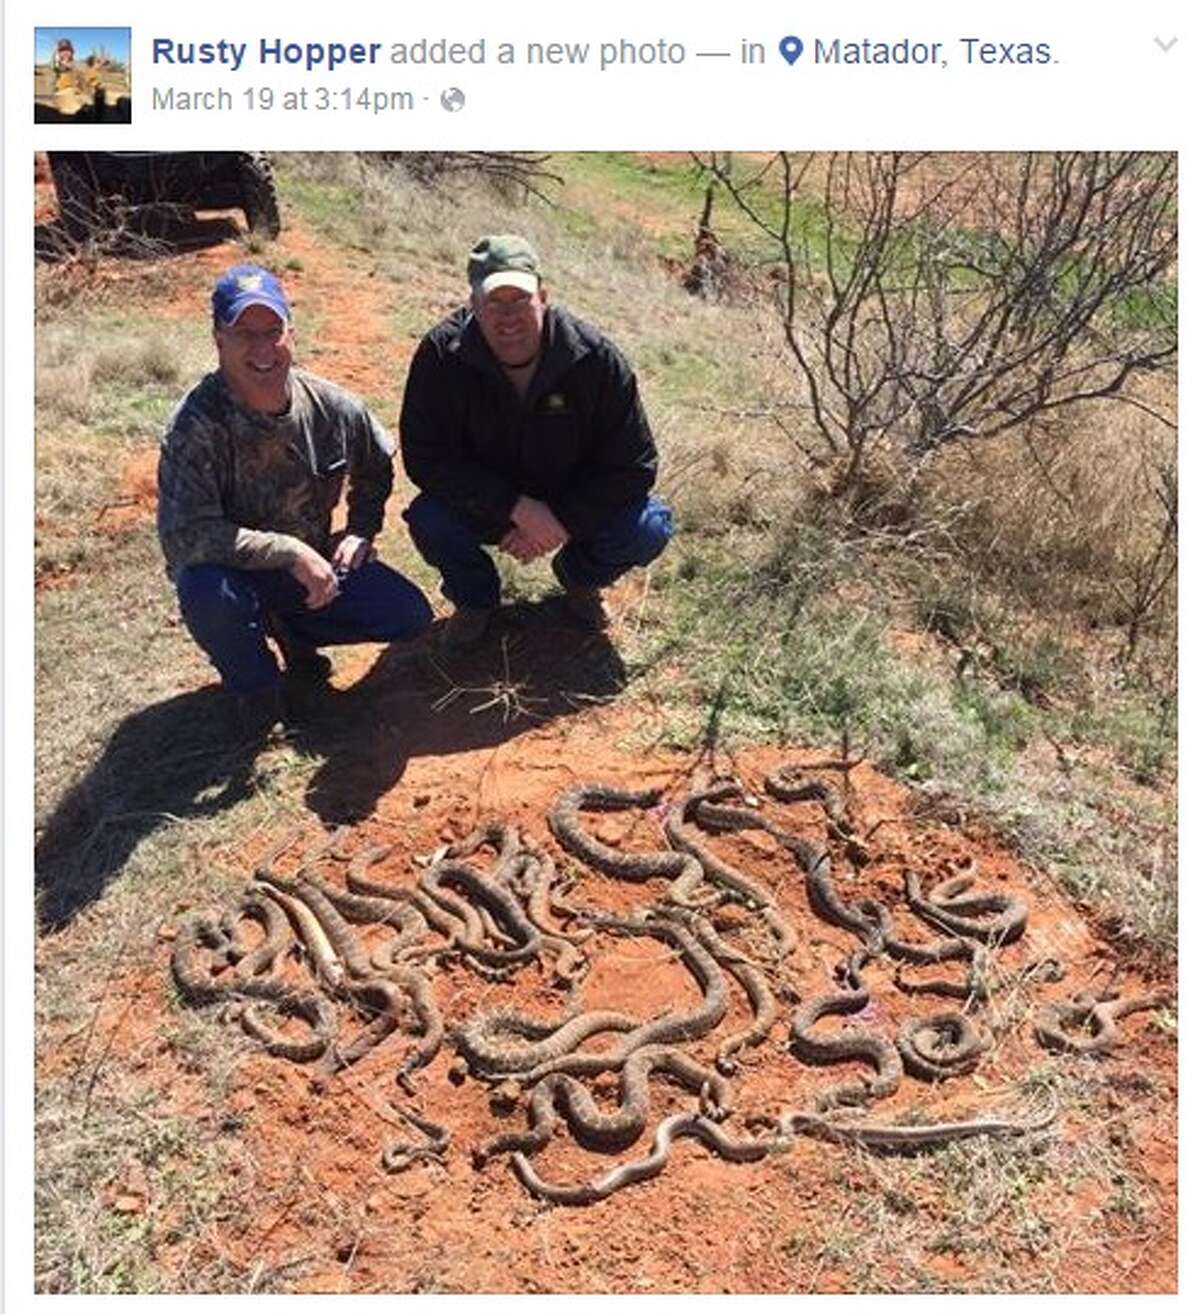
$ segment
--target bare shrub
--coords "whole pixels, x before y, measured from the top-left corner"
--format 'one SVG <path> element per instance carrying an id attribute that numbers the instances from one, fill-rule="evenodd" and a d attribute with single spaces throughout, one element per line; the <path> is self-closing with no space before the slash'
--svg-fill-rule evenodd
<path id="1" fill-rule="evenodd" d="M 780 156 L 752 168 L 728 156 L 693 157 L 760 235 L 759 255 L 772 263 L 779 346 L 770 397 L 740 412 L 770 423 L 808 479 L 788 481 L 794 501 L 821 524 L 904 548 L 889 565 L 915 597 L 988 597 L 990 618 L 972 618 L 970 644 L 1009 648 L 995 615 L 1066 608 L 1091 624 L 1118 629 L 1126 662 L 1151 633 L 1169 643 L 1173 634 L 1175 561 L 1176 160 L 1172 155 L 1075 153 L 951 156 L 888 154 Z M 1038 680 L 1045 656 L 1034 644 L 1006 666 L 1019 685 Z M 714 223 L 707 195 L 701 224 Z"/>
<path id="2" fill-rule="evenodd" d="M 1172 590 L 1177 570 L 1178 536 L 1178 470 L 1176 454 L 1160 457 L 1144 455 L 1138 472 L 1142 506 L 1149 507 L 1152 520 L 1143 533 L 1132 533 L 1125 539 L 1125 550 L 1118 553 L 1117 568 L 1109 582 L 1122 607 L 1121 619 L 1125 632 L 1124 659 L 1133 658 L 1146 629 L 1154 624 L 1164 610 L 1173 615 L 1175 610 Z"/>
<path id="3" fill-rule="evenodd" d="M 547 154 L 520 152 L 470 151 L 446 152 L 408 151 L 374 153 L 366 157 L 400 169 L 423 185 L 433 186 L 451 178 L 465 175 L 483 181 L 507 201 L 526 200 L 532 196 L 550 204 L 550 188 L 563 186 L 563 179 L 546 167 L 551 157 Z"/>
<path id="4" fill-rule="evenodd" d="M 1139 388 L 1139 397 L 1154 401 L 1154 407 L 1114 408 L 1094 401 L 1079 407 L 1071 423 L 1059 414 L 1038 421 L 1035 435 L 1011 434 L 986 445 L 959 444 L 946 450 L 925 474 L 914 514 L 922 525 L 937 524 L 956 566 L 956 579 L 971 577 L 1061 621 L 1065 613 L 1084 618 L 1088 625 L 1121 631 L 1124 660 L 1132 656 L 1149 634 L 1172 642 L 1175 618 L 1174 584 L 1177 555 L 1177 527 L 1174 507 L 1175 429 L 1154 418 L 1150 410 L 1173 406 L 1174 380 L 1165 376 Z M 1028 460 L 1029 442 L 1035 442 L 1041 460 Z M 1115 644 L 1105 643 L 1110 655 L 1118 655 Z"/>
<path id="5" fill-rule="evenodd" d="M 812 438 L 794 431 L 796 447 L 835 496 L 857 497 L 877 476 L 872 461 L 915 478 L 929 458 L 952 443 L 1026 430 L 1031 420 L 1090 399 L 1120 397 L 1134 376 L 1171 365 L 1176 353 L 1173 275 L 1177 249 L 1175 156 L 1072 152 L 974 158 L 969 175 L 925 179 L 922 156 L 885 152 L 797 157 L 784 153 L 749 177 L 735 175 L 727 158 L 711 156 L 704 165 L 746 217 L 768 238 L 780 267 L 779 314 L 784 340 L 816 432 Z M 811 185 L 819 195 L 819 221 L 806 214 L 800 200 Z"/>
<path id="6" fill-rule="evenodd" d="M 139 278 L 147 295 L 156 288 L 166 289 L 172 284 L 168 258 L 171 249 L 169 243 L 132 228 L 125 217 L 114 213 L 86 228 L 71 232 L 59 223 L 40 226 L 35 236 L 35 252 L 39 261 L 35 270 L 34 311 L 36 321 L 45 321 L 61 311 L 83 305 L 92 307 L 125 295 L 118 276 L 114 271 L 115 262 L 133 260 L 139 262 Z"/>

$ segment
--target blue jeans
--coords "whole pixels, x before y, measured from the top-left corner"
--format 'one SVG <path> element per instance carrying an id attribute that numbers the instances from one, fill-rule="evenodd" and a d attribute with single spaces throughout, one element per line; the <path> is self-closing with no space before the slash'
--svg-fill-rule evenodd
<path id="1" fill-rule="evenodd" d="M 429 494 L 420 493 L 404 512 L 415 546 L 427 562 L 443 574 L 442 593 L 457 606 L 485 609 L 499 606 L 500 580 L 492 557 L 483 549 L 489 535 L 480 525 Z M 660 555 L 672 536 L 672 517 L 669 507 L 652 495 L 627 507 L 587 538 L 572 539 L 555 554 L 551 566 L 561 585 L 594 588 L 606 587 L 635 566 L 646 566 Z"/>
<path id="2" fill-rule="evenodd" d="M 216 667 L 228 692 L 239 695 L 257 692 L 275 684 L 281 678 L 278 664 L 266 641 L 270 623 L 282 625 L 290 639 L 315 647 L 364 642 L 389 642 L 414 638 L 430 624 L 433 614 L 422 592 L 407 578 L 376 560 L 342 576 L 338 596 L 324 608 L 308 610 L 303 587 L 285 570 L 244 570 L 209 564 L 188 566 L 179 573 L 176 586 L 183 618 L 190 634 Z"/>

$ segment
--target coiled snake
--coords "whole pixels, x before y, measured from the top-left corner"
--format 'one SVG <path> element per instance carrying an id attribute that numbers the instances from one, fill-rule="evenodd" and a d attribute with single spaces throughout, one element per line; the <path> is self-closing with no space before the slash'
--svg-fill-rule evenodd
<path id="1" fill-rule="evenodd" d="M 327 1053 L 337 1033 L 336 1014 L 323 995 L 288 984 L 273 970 L 290 941 L 286 918 L 276 903 L 252 891 L 241 897 L 235 913 L 250 916 L 262 922 L 267 935 L 261 948 L 252 955 L 243 955 L 231 930 L 231 919 L 201 912 L 186 921 L 177 933 L 171 957 L 172 974 L 185 1000 L 195 1005 L 226 1001 L 239 1016 L 244 1029 L 262 1042 L 270 1054 L 304 1063 Z M 314 1028 L 311 1039 L 292 1039 L 271 1029 L 255 1006 L 257 1001 L 267 1002 L 283 1014 L 302 1018 Z M 229 978 L 213 976 L 214 960 L 228 962 L 236 963 Z"/>
<path id="2" fill-rule="evenodd" d="M 1039 1042 L 1048 1049 L 1079 1054 L 1100 1054 L 1110 1052 L 1121 1041 L 1117 1021 L 1131 1013 L 1167 1006 L 1173 1001 L 1169 992 L 1155 992 L 1123 1001 L 1111 991 L 1098 995 L 1081 994 L 1072 999 L 1048 1004 L 1041 1011 L 1035 1023 L 1034 1031 Z M 1074 1035 L 1067 1031 L 1067 1027 L 1087 1026 L 1089 1034 L 1085 1036 Z"/>

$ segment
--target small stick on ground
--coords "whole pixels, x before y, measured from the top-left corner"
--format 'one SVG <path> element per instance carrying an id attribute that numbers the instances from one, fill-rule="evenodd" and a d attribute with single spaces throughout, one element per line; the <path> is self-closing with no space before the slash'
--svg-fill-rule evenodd
<path id="1" fill-rule="evenodd" d="M 442 711 L 466 693 L 482 697 L 486 700 L 468 709 L 471 716 L 499 706 L 502 720 L 505 723 L 523 716 L 536 720 L 545 720 L 544 716 L 534 711 L 530 705 L 534 703 L 546 704 L 549 700 L 545 697 L 528 694 L 528 681 L 512 679 L 508 650 L 508 639 L 505 635 L 501 641 L 503 677 L 487 685 L 475 686 L 454 685 L 441 667 L 433 663 L 436 670 L 451 687 L 432 704 L 433 711 Z"/>

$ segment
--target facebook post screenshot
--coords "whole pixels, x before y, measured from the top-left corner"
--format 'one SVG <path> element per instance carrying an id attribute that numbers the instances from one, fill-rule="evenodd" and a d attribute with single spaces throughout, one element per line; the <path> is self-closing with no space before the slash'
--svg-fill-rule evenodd
<path id="1" fill-rule="evenodd" d="M 1180 190 L 1196 173 L 1196 27 L 1186 6 L 741 5 L 169 6 L 134 0 L 109 8 L 7 3 L 4 20 L 4 1288 L 14 1311 L 67 1297 L 329 1295 L 498 1297 L 828 1295 L 838 1307 L 921 1293 L 967 1309 L 1003 1296 L 1195 1310 L 1195 1142 L 1185 1118 L 1196 1043 L 1180 1026 L 1196 900 L 1180 887 L 1180 690 L 1189 462 L 1179 440 Z"/>

